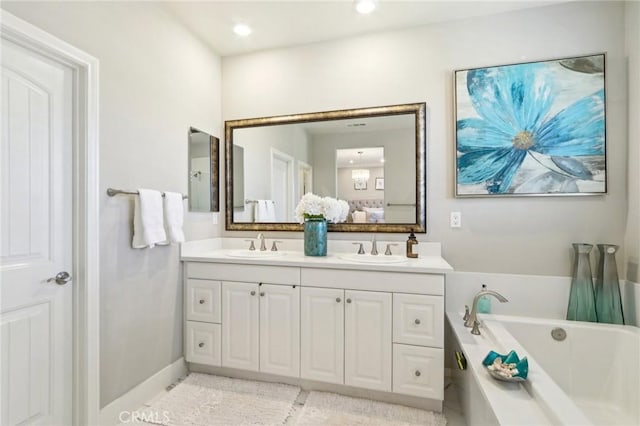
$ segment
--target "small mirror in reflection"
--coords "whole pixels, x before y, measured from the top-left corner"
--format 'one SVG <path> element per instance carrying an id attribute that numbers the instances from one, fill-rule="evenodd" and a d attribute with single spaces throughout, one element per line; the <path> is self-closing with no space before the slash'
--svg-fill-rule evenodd
<path id="1" fill-rule="evenodd" d="M 196 212 L 215 212 L 219 211 L 218 166 L 218 161 L 219 139 L 195 128 L 190 128 L 189 133 L 189 211 Z"/>

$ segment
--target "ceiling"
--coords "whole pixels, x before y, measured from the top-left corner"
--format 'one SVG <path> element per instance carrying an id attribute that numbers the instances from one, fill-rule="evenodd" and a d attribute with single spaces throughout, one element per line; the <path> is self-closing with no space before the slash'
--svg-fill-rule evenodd
<path id="1" fill-rule="evenodd" d="M 565 2 L 569 0 L 508 0 L 496 1 L 474 0 L 454 0 L 442 1 L 420 0 L 407 1 L 397 0 L 378 0 L 378 8 L 368 16 L 356 13 L 353 0 L 329 0 L 319 1 L 297 0 L 275 1 L 190 1 L 175 0 L 159 3 L 221 56 L 231 56 L 261 50 L 299 45 L 331 40 L 363 34 L 488 15 Z M 252 26 L 253 33 L 247 37 L 239 37 L 231 29 L 239 22 Z"/>

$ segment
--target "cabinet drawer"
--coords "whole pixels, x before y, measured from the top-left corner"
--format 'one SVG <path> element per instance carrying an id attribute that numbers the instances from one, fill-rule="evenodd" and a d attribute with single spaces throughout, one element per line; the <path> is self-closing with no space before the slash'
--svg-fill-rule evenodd
<path id="1" fill-rule="evenodd" d="M 197 321 L 219 323 L 221 322 L 221 282 L 208 280 L 196 279 L 187 279 L 186 302 L 186 320 Z"/>
<path id="2" fill-rule="evenodd" d="M 221 324 L 215 324 L 187 321 L 186 326 L 186 361 L 190 362 L 217 366 L 221 366 Z"/>
<path id="3" fill-rule="evenodd" d="M 254 282 L 258 283 L 283 284 L 300 285 L 300 268 L 281 266 L 268 266 L 258 265 L 236 264 L 210 263 L 189 262 L 186 266 L 188 278 L 213 279 L 223 281 Z"/>
<path id="4" fill-rule="evenodd" d="M 393 344 L 393 392 L 397 393 L 440 400 L 444 399 L 444 350 L 439 348 L 432 348 Z"/>
<path id="5" fill-rule="evenodd" d="M 444 321 L 444 298 L 440 296 L 432 296 L 394 293 L 393 298 L 393 343 L 400 343 L 443 348 Z"/>

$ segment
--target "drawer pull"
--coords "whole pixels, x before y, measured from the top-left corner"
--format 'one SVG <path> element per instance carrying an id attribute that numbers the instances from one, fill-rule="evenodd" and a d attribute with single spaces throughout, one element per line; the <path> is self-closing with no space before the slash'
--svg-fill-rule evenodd
<path id="1" fill-rule="evenodd" d="M 353 301 L 349 298 L 347 298 L 346 301 L 347 303 L 351 303 Z"/>
<path id="2" fill-rule="evenodd" d="M 198 345 L 200 348 L 204 347 L 205 344 L 202 342 L 201 341 Z"/>
<path id="3" fill-rule="evenodd" d="M 339 297 L 337 297 L 336 300 L 337 303 L 340 303 L 341 302 L 341 298 Z"/>
<path id="4" fill-rule="evenodd" d="M 421 323 L 420 319 L 415 319 L 414 323 L 417 325 L 421 324 Z"/>
<path id="5" fill-rule="evenodd" d="M 199 302 L 199 304 L 204 304 L 205 302 L 205 300 L 204 299 L 200 299 Z"/>
<path id="6" fill-rule="evenodd" d="M 418 370 L 415 371 L 415 376 L 418 377 L 422 376 L 421 375 L 421 372 Z"/>
<path id="7" fill-rule="evenodd" d="M 250 292 L 251 296 L 253 296 L 257 293 L 254 291 L 252 291 Z"/>
<path id="8" fill-rule="evenodd" d="M 265 292 L 260 292 L 260 296 L 263 296 L 261 297 L 265 296 Z"/>

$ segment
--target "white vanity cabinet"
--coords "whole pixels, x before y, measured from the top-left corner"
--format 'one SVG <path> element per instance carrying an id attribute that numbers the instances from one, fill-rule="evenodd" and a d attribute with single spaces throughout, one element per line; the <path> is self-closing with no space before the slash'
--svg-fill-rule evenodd
<path id="1" fill-rule="evenodd" d="M 185 346 L 185 355 L 188 362 L 289 376 L 299 377 L 300 367 L 300 300 L 299 269 L 263 266 L 188 263 L 186 268 L 185 309 L 187 320 Z M 205 290 L 192 288 L 196 284 L 200 286 L 205 283 L 217 283 L 217 296 L 207 296 Z M 209 359 L 197 355 L 213 345 L 217 346 L 216 356 Z M 215 333 L 208 337 L 208 342 L 203 341 L 204 337 L 201 330 L 207 327 L 216 327 Z M 213 313 L 201 314 L 210 299 L 217 305 Z M 261 279 L 272 281 L 278 284 L 265 284 Z M 198 334 L 191 330 L 200 330 Z"/>
<path id="2" fill-rule="evenodd" d="M 301 299 L 302 312 L 301 321 L 301 378 L 384 391 L 391 391 L 392 387 L 391 375 L 392 371 L 392 333 L 391 328 L 392 294 L 383 292 L 357 291 L 329 288 L 303 287 Z"/>
<path id="3" fill-rule="evenodd" d="M 354 394 L 361 389 L 382 399 L 440 409 L 444 394 L 443 332 L 444 328 L 444 273 L 415 271 L 399 267 L 372 271 L 362 267 L 334 265 L 315 266 L 317 259 L 286 262 L 286 266 L 260 264 L 229 262 L 219 258 L 214 260 L 185 262 L 186 361 L 196 364 L 215 367 L 211 372 L 260 379 L 262 373 L 296 379 L 305 386 Z M 225 367 L 245 371 L 235 373 Z"/>

